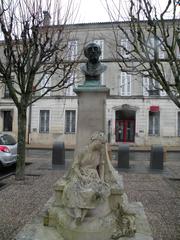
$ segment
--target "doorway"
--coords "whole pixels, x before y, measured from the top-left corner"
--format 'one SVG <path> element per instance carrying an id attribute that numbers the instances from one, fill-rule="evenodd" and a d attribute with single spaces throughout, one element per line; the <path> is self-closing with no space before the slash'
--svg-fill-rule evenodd
<path id="1" fill-rule="evenodd" d="M 131 110 L 117 110 L 116 113 L 115 130 L 116 142 L 134 142 L 135 138 L 135 111 Z"/>

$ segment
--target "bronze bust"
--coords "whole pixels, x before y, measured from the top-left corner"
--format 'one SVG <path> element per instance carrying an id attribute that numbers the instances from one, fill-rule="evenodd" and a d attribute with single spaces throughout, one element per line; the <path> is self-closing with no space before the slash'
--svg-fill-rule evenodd
<path id="1" fill-rule="evenodd" d="M 81 70 L 84 74 L 85 76 L 85 80 L 88 81 L 94 80 L 99 81 L 100 81 L 100 75 L 106 70 L 107 66 L 103 64 L 99 61 L 99 58 L 101 54 L 101 50 L 100 46 L 95 43 L 88 43 L 84 48 L 84 54 L 87 59 L 88 59 L 87 63 L 86 63 L 81 66 Z"/>

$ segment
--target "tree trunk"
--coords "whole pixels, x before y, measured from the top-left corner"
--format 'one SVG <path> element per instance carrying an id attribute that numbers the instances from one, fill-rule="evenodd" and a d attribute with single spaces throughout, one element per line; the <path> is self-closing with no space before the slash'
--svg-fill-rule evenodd
<path id="1" fill-rule="evenodd" d="M 27 122 L 26 108 L 20 107 L 18 109 L 18 142 L 17 155 L 16 172 L 16 180 L 24 180 L 25 176 L 25 153 L 26 135 L 26 120 Z"/>

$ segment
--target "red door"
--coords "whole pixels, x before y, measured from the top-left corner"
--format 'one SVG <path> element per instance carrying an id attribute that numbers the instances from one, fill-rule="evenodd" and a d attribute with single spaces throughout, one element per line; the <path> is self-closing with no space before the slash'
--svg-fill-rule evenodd
<path id="1" fill-rule="evenodd" d="M 116 134 L 115 132 L 116 136 L 116 142 L 134 142 L 135 128 L 135 120 L 116 120 Z"/>

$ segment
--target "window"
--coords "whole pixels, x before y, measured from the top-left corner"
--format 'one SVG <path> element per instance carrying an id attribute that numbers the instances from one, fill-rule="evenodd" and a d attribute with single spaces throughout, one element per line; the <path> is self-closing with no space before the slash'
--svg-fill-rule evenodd
<path id="1" fill-rule="evenodd" d="M 76 59 L 77 57 L 77 46 L 78 42 L 75 40 L 71 41 L 69 41 L 68 44 L 68 60 L 71 60 L 72 61 Z"/>
<path id="2" fill-rule="evenodd" d="M 100 60 L 101 59 L 105 58 L 104 57 L 104 40 L 94 40 L 94 44 L 95 43 L 100 46 L 101 50 Z"/>
<path id="3" fill-rule="evenodd" d="M 178 112 L 178 136 L 180 136 L 180 112 Z"/>
<path id="4" fill-rule="evenodd" d="M 163 40 L 162 39 L 154 38 L 156 37 L 152 37 L 150 38 L 149 38 L 147 46 L 149 53 L 149 57 L 150 59 L 154 59 L 156 53 L 157 56 L 155 57 L 162 59 L 165 57 L 165 53 L 163 44 Z"/>
<path id="5" fill-rule="evenodd" d="M 101 50 L 100 60 L 101 59 L 105 58 L 104 57 L 104 40 L 94 40 L 94 44 L 95 43 L 100 46 Z M 104 73 L 102 73 L 100 77 L 101 77 L 100 82 L 101 80 L 101 85 L 104 85 L 105 84 L 104 79 Z"/>
<path id="6" fill-rule="evenodd" d="M 69 81 L 68 79 L 68 84 L 73 84 L 71 85 L 67 88 L 66 95 L 69 96 L 74 96 L 75 94 L 73 90 L 76 79 L 76 75 L 75 71 L 73 71 L 70 76 Z"/>
<path id="7" fill-rule="evenodd" d="M 3 131 L 12 131 L 12 126 L 13 120 L 12 115 L 12 111 L 6 110 L 8 111 L 3 111 Z"/>
<path id="8" fill-rule="evenodd" d="M 124 72 L 121 72 L 120 87 L 120 95 L 123 96 L 131 96 L 131 75 L 128 74 Z"/>
<path id="9" fill-rule="evenodd" d="M 10 95 L 9 89 L 8 88 L 6 84 L 4 84 L 4 98 L 11 98 Z M 11 76 L 10 81 L 13 88 L 14 86 L 13 87 L 14 83 L 15 76 Z"/>
<path id="10" fill-rule="evenodd" d="M 149 79 L 149 90 L 148 88 L 149 94 L 150 96 L 157 95 L 159 95 L 159 83 L 153 79 Z"/>
<path id="11" fill-rule="evenodd" d="M 74 110 L 66 110 L 65 115 L 65 133 L 75 133 L 75 127 L 76 111 Z"/>
<path id="12" fill-rule="evenodd" d="M 149 111 L 149 135 L 159 135 L 160 133 L 160 112 L 158 111 L 159 112 L 155 112 Z"/>
<path id="13" fill-rule="evenodd" d="M 41 91 L 41 95 L 43 95 L 47 90 L 47 89 L 51 87 L 51 76 L 50 78 L 49 74 L 45 74 L 42 79 L 41 82 L 41 89 L 42 87 Z M 51 91 L 47 92 L 45 96 L 50 96 L 50 92 Z"/>
<path id="14" fill-rule="evenodd" d="M 163 44 L 163 39 L 162 38 L 159 40 L 157 40 L 158 55 L 158 56 L 160 59 L 164 59 L 165 57 L 165 50 Z"/>
<path id="15" fill-rule="evenodd" d="M 42 133 L 48 133 L 49 131 L 49 114 L 50 116 L 49 110 L 40 110 L 40 117 L 39 128 L 39 132 Z"/>
<path id="16" fill-rule="evenodd" d="M 146 96 L 152 96 L 156 95 L 156 96 L 158 95 L 159 97 L 160 92 L 159 87 L 159 83 L 153 79 L 151 79 L 147 77 L 143 77 L 143 95 Z"/>
<path id="17" fill-rule="evenodd" d="M 10 98 L 10 95 L 9 90 L 7 86 L 8 85 L 5 85 L 4 92 L 4 98 Z"/>

